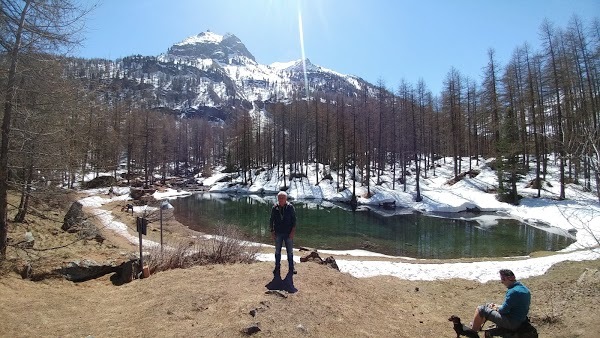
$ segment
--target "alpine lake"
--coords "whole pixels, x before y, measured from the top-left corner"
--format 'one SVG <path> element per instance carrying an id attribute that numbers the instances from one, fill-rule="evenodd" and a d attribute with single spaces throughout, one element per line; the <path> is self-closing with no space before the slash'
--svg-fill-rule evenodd
<path id="1" fill-rule="evenodd" d="M 355 212 L 347 205 L 323 201 L 305 200 L 291 201 L 296 210 L 297 226 L 294 247 L 308 247 L 320 250 L 347 250 L 360 249 L 388 255 L 425 259 L 441 259 L 522 256 L 537 251 L 559 251 L 575 241 L 574 237 L 562 229 L 540 225 L 531 225 L 492 213 L 473 213 L 423 214 L 414 212 L 410 209 L 359 206 Z M 276 202 L 275 196 L 238 195 L 228 194 L 199 193 L 169 201 L 174 207 L 174 216 L 178 221 L 192 229 L 209 234 L 215 234 L 219 225 L 231 224 L 239 228 L 247 240 L 273 245 L 268 226 L 271 208 Z"/>

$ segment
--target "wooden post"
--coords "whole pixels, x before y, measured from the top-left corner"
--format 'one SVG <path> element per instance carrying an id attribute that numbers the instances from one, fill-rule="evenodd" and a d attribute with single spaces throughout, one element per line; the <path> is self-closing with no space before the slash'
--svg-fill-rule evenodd
<path id="1" fill-rule="evenodd" d="M 139 236 L 139 249 L 140 259 L 139 257 L 140 265 L 140 271 L 139 278 L 142 278 L 144 274 L 143 273 L 144 266 L 143 263 L 143 254 L 142 249 L 143 251 L 142 235 L 146 235 L 147 227 L 147 220 L 144 218 L 137 217 L 136 220 L 136 225 Z"/>

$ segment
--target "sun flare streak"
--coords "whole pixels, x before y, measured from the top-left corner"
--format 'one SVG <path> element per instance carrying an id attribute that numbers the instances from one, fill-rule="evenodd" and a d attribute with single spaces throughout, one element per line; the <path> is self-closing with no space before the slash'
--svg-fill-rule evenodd
<path id="1" fill-rule="evenodd" d="M 306 57 L 304 43 L 303 25 L 302 20 L 302 15 L 301 10 L 299 5 L 298 8 L 298 15 L 299 33 L 301 50 L 304 78 L 306 94 L 306 98 L 308 101 L 309 97 L 309 92 L 308 81 L 306 63 Z"/>

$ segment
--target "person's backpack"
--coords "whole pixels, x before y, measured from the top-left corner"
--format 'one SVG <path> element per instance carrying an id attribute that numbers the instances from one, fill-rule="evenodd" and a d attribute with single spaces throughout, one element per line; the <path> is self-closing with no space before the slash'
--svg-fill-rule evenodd
<path id="1" fill-rule="evenodd" d="M 516 333 L 515 338 L 538 338 L 538 333 L 536 329 L 530 322 L 528 318 L 527 319 L 516 331 Z"/>

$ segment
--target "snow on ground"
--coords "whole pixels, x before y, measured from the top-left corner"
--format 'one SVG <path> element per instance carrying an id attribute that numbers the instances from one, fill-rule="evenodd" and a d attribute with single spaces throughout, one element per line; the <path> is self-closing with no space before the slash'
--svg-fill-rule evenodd
<path id="1" fill-rule="evenodd" d="M 453 177 L 453 163 L 446 158 L 435 170 L 435 176 L 431 170 L 420 181 L 422 202 L 414 202 L 416 197 L 414 175 L 408 176 L 406 190 L 399 182 L 392 187 L 392 175 L 388 173 L 380 178 L 383 183 L 376 186 L 377 177 L 372 177 L 370 196 L 368 196 L 366 186 L 357 185 L 358 204 L 373 205 L 394 201 L 403 213 L 408 209 L 426 213 L 456 213 L 474 208 L 488 212 L 496 212 L 499 217 L 509 217 L 546 230 L 576 233 L 576 242 L 558 253 L 545 257 L 512 257 L 489 261 L 466 263 L 422 263 L 418 260 L 405 258 L 401 261 L 390 261 L 389 256 L 359 250 L 343 251 L 319 251 L 324 254 L 334 254 L 339 257 L 336 261 L 341 271 L 357 277 L 370 277 L 380 275 L 388 275 L 411 280 L 433 280 L 453 278 L 461 278 L 484 282 L 497 279 L 497 271 L 502 268 L 512 269 L 519 279 L 544 274 L 552 265 L 562 261 L 596 260 L 600 258 L 600 205 L 596 196 L 589 192 L 584 192 L 580 185 L 569 184 L 566 188 L 566 200 L 558 200 L 559 190 L 557 167 L 552 165 L 547 177 L 547 183 L 541 191 L 542 198 L 536 198 L 537 190 L 526 188 L 525 184 L 535 178 L 531 173 L 519 184 L 518 191 L 524 197 L 518 207 L 497 201 L 494 194 L 486 191 L 496 188 L 497 176 L 483 160 L 471 162 L 473 168 L 481 171 L 474 179 L 467 176 L 456 184 L 450 185 L 446 182 Z M 352 181 L 348 180 L 345 185 L 346 189 L 339 192 L 336 173 L 331 172 L 332 179 L 321 179 L 316 185 L 315 166 L 310 166 L 306 177 L 285 181 L 290 199 L 339 202 L 349 200 L 352 193 Z M 254 175 L 250 186 L 243 185 L 236 175 L 217 172 L 210 177 L 197 179 L 215 193 L 275 194 L 284 183 L 283 177 L 270 170 L 263 170 Z M 101 204 L 111 201 L 91 192 L 91 196 L 82 200 L 85 206 L 95 208 L 107 226 L 122 234 L 123 226 L 111 220 L 110 212 L 100 209 Z M 189 195 L 189 193 L 171 190 L 155 194 L 156 199 L 166 199 Z M 494 219 L 487 215 L 475 219 L 483 224 L 493 223 Z M 258 258 L 265 261 L 274 261 L 273 254 L 262 254 Z M 359 259 L 343 259 L 344 255 L 357 257 L 371 257 L 366 262 Z M 468 171 L 468 158 L 462 162 L 462 171 Z M 384 261 L 374 261 L 372 257 L 386 257 Z M 118 192 L 114 198 L 124 199 L 122 192 Z M 318 177 L 323 178 L 323 168 L 321 164 Z M 218 182 L 229 176 L 230 182 Z M 345 178 L 352 177 L 349 172 Z M 300 260 L 297 253 L 295 260 Z"/>

